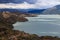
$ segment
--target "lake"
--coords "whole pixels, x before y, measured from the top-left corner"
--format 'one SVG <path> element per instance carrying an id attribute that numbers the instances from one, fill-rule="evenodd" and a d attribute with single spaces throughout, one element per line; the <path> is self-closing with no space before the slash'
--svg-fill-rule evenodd
<path id="1" fill-rule="evenodd" d="M 16 29 L 22 31 L 24 31 L 31 34 L 36 34 L 42 36 L 48 35 L 49 36 L 59 36 L 60 38 L 60 15 L 38 15 L 38 17 L 25 17 L 30 21 L 26 22 L 18 22 L 14 24 L 15 28 Z"/>

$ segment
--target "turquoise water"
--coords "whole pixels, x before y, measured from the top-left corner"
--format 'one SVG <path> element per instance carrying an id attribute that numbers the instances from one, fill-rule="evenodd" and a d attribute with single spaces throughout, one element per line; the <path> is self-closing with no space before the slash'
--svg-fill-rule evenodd
<path id="1" fill-rule="evenodd" d="M 22 31 L 24 31 L 31 34 L 36 34 L 41 36 L 44 35 L 44 36 L 47 35 L 56 36 L 60 36 L 60 15 L 38 15 L 38 17 L 25 17 L 30 21 L 26 22 L 17 22 L 15 25 L 14 23 L 15 29 Z"/>

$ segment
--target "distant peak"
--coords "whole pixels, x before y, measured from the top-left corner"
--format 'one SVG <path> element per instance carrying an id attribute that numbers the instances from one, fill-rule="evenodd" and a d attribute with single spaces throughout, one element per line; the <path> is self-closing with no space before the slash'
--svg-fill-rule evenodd
<path id="1" fill-rule="evenodd" d="M 54 6 L 60 8 L 60 5 L 59 5 Z"/>

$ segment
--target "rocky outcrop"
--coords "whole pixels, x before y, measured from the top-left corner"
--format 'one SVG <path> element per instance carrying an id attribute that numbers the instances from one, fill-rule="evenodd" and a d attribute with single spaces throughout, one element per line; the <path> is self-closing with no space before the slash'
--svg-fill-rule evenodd
<path id="1" fill-rule="evenodd" d="M 23 17 L 19 17 L 18 16 L 17 21 L 21 22 L 25 22 L 29 20 Z"/>
<path id="2" fill-rule="evenodd" d="M 39 40 L 39 37 L 37 35 L 33 34 L 25 33 L 24 31 L 12 30 L 6 30 L 1 32 L 0 33 L 0 40 L 4 40 L 2 39 L 7 40 Z"/>
<path id="3" fill-rule="evenodd" d="M 37 14 L 31 14 L 27 13 L 25 14 L 21 14 L 18 16 L 23 17 L 37 17 Z"/>
<path id="4" fill-rule="evenodd" d="M 12 28 L 13 28 L 13 24 L 17 22 L 17 21 L 22 22 L 28 21 L 26 18 L 17 16 L 18 15 L 12 14 L 9 12 L 3 12 L 1 13 L 0 14 L 0 28 L 3 28 L 8 27 L 5 29 L 9 28 L 7 29 Z"/>
<path id="5" fill-rule="evenodd" d="M 13 15 L 8 12 L 3 12 L 1 13 L 0 14 L 0 40 L 32 40 L 33 37 L 34 39 L 35 40 L 37 37 L 37 40 L 39 40 L 39 38 L 37 36 L 36 38 L 34 34 L 33 36 L 30 34 L 26 33 L 22 31 L 14 30 L 13 27 L 14 29 L 13 24 L 17 22 L 17 21 L 22 22 L 28 21 L 26 18 L 17 16 L 15 15 Z"/>
<path id="6" fill-rule="evenodd" d="M 2 12 L 4 13 L 0 13 L 0 40 L 60 40 L 60 38 L 58 37 L 46 36 L 41 36 L 41 37 L 35 34 L 30 34 L 23 31 L 16 30 L 12 29 L 14 28 L 13 25 L 14 23 L 18 22 L 17 21 L 24 22 L 28 19 L 23 18 L 25 17 L 21 17 L 14 15 L 13 15 L 8 12 Z M 23 20 L 24 21 L 22 21 L 22 20 Z"/>

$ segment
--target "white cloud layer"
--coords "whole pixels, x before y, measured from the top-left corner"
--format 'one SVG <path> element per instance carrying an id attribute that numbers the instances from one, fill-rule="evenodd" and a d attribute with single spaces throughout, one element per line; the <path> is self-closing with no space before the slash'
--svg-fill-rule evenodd
<path id="1" fill-rule="evenodd" d="M 30 4 L 26 2 L 19 4 L 15 4 L 11 3 L 7 4 L 0 4 L 1 5 L 0 8 L 14 8 L 27 9 L 31 8 L 36 9 L 40 9 L 52 7 L 56 5 L 60 4 L 60 1 L 58 0 L 37 0 L 35 4 Z"/>
<path id="2" fill-rule="evenodd" d="M 19 8 L 22 9 L 33 8 L 35 8 L 35 5 L 33 4 L 29 4 L 26 2 L 19 4 L 10 3 L 8 4 L 0 4 L 1 5 L 0 8 L 11 8 L 16 9 L 14 8 L 19 9 Z"/>
<path id="3" fill-rule="evenodd" d="M 38 0 L 36 4 L 36 7 L 41 8 L 47 8 L 52 7 L 56 5 L 60 4 L 59 0 Z"/>

